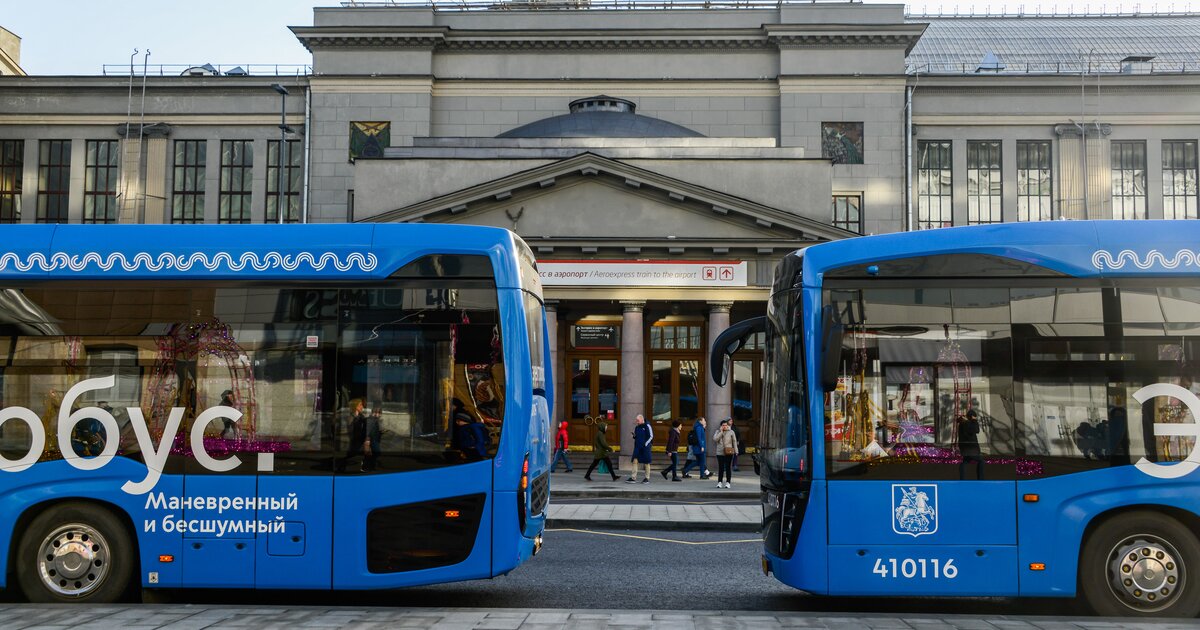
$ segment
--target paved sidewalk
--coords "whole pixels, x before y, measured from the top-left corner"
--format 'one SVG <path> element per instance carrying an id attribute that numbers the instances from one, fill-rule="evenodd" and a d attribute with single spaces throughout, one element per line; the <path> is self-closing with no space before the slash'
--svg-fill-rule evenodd
<path id="1" fill-rule="evenodd" d="M 551 476 L 551 498 L 584 498 L 617 497 L 645 499 L 728 498 L 740 500 L 751 499 L 757 500 L 760 495 L 759 481 L 747 456 L 745 465 L 732 475 L 731 489 L 716 488 L 715 470 L 716 460 L 708 462 L 714 467 L 713 476 L 702 481 L 694 470 L 691 477 L 678 483 L 663 479 L 660 472 L 665 466 L 663 462 L 656 461 L 652 464 L 651 483 L 628 484 L 624 482 L 629 475 L 628 459 L 620 461 L 619 479 L 613 482 L 610 475 L 593 472 L 591 482 L 585 480 L 583 475 L 592 461 L 589 453 L 576 453 L 572 458 L 574 471 L 569 473 L 561 466 Z M 656 460 L 662 459 L 661 454 L 656 453 Z"/>
<path id="2" fill-rule="evenodd" d="M 85 626 L 90 629 L 131 629 L 283 628 L 319 627 L 326 628 L 403 627 L 442 630 L 606 630 L 610 628 L 626 630 L 765 630 L 800 627 L 844 630 L 862 628 L 890 628 L 906 630 L 996 630 L 1014 628 L 1053 630 L 1091 630 L 1101 628 L 1144 630 L 1196 628 L 1195 620 L 1130 621 L 1121 619 L 987 615 L 954 615 L 950 616 L 808 612 L 713 612 L 558 610 L 548 609 L 469 609 L 297 606 L 143 605 L 20 605 L 0 605 L 0 626 L 7 629 L 62 628 Z"/>
<path id="3" fill-rule="evenodd" d="M 761 510 L 760 505 L 684 504 L 649 505 L 577 504 L 556 505 L 552 502 L 548 509 L 548 528 L 583 528 L 603 526 L 613 528 L 695 531 L 756 532 L 760 530 Z"/>

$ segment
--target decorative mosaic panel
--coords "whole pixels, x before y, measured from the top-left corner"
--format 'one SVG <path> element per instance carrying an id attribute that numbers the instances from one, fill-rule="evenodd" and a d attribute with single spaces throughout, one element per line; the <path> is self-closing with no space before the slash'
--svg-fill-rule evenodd
<path id="1" fill-rule="evenodd" d="M 863 164 L 863 146 L 864 122 L 823 122 L 822 127 L 822 157 L 829 159 L 835 164 Z"/>
<path id="2" fill-rule="evenodd" d="M 350 130 L 349 155 L 351 162 L 359 157 L 372 158 L 383 157 L 384 149 L 390 146 L 390 122 L 366 122 L 356 121 L 350 123 Z"/>

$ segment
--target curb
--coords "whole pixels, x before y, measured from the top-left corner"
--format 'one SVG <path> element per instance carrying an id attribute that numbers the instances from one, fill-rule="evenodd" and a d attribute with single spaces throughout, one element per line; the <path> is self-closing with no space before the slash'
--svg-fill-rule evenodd
<path id="1" fill-rule="evenodd" d="M 549 529 L 620 529 L 689 532 L 730 532 L 759 533 L 760 523 L 708 521 L 662 521 L 614 519 L 607 520 L 571 519 L 548 518 L 545 527 Z"/>
<path id="2" fill-rule="evenodd" d="M 667 499 L 702 500 L 719 500 L 724 499 L 747 500 L 758 500 L 762 497 L 759 492 L 732 491 L 719 492 L 687 491 L 670 492 L 647 490 L 631 490 L 609 489 L 583 490 L 552 490 L 550 494 L 551 503 L 556 499 L 623 498 L 644 500 Z"/>

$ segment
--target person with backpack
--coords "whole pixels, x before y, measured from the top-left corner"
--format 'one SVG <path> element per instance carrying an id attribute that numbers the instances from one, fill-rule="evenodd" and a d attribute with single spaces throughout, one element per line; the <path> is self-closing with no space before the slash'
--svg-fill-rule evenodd
<path id="1" fill-rule="evenodd" d="M 666 480 L 670 472 L 670 480 L 674 482 L 681 482 L 682 480 L 678 475 L 679 470 L 678 461 L 678 448 L 682 422 L 677 419 L 672 421 L 671 428 L 668 433 L 667 444 L 665 449 L 671 463 L 669 467 L 660 472 Z"/>
<path id="2" fill-rule="evenodd" d="M 569 442 L 568 429 L 569 426 L 567 421 L 562 421 L 556 435 L 555 448 L 555 452 L 550 469 L 551 474 L 555 472 L 559 461 L 563 462 L 567 473 L 573 472 L 573 468 L 572 464 L 566 455 Z"/>
<path id="3" fill-rule="evenodd" d="M 593 461 L 584 475 L 585 480 L 591 481 L 591 474 L 602 461 L 603 461 L 612 477 L 612 481 L 616 481 L 620 477 L 615 473 L 615 469 L 608 455 L 614 450 L 608 445 L 605 434 L 607 427 L 607 423 L 601 422 L 596 425 L 596 433 L 593 446 Z"/>
<path id="4" fill-rule="evenodd" d="M 706 467 L 706 419 L 703 417 L 699 417 L 694 424 L 691 432 L 688 437 L 689 450 L 694 457 L 694 461 L 688 461 L 683 468 L 682 473 L 682 478 L 692 478 L 687 472 L 697 465 L 700 471 L 700 479 L 708 479 L 710 475 Z"/>

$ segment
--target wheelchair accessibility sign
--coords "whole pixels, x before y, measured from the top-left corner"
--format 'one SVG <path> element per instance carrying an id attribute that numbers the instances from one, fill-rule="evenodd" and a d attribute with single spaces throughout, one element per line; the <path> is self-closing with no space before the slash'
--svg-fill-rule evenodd
<path id="1" fill-rule="evenodd" d="M 892 525 L 894 533 L 916 537 L 937 532 L 938 527 L 938 505 L 937 486 L 933 484 L 892 484 Z"/>

